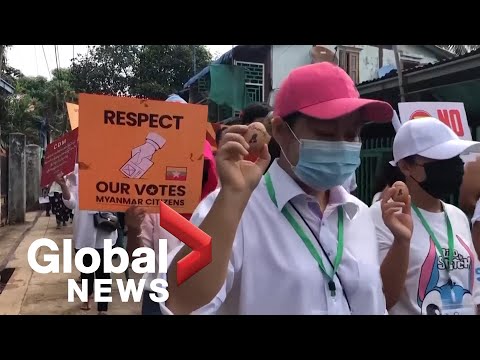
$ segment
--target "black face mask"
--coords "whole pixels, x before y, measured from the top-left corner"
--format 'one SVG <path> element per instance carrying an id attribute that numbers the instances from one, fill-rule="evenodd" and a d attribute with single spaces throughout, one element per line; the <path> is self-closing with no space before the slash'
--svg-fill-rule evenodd
<path id="1" fill-rule="evenodd" d="M 424 181 L 420 182 L 413 178 L 420 186 L 425 191 L 433 197 L 438 199 L 442 199 L 448 195 L 456 193 L 459 189 L 462 183 L 464 172 L 464 164 L 461 158 L 459 156 L 449 159 L 436 161 L 429 163 L 423 164 L 427 178 Z"/>

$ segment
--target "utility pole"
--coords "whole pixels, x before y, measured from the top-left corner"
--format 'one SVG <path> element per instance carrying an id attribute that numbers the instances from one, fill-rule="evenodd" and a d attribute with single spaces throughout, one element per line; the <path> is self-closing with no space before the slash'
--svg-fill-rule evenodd
<path id="1" fill-rule="evenodd" d="M 398 45 L 392 45 L 392 48 L 394 53 L 397 70 L 398 81 L 399 85 L 400 95 L 401 102 L 405 102 L 405 94 L 403 82 L 403 68 L 398 49 Z"/>
<path id="2" fill-rule="evenodd" d="M 5 45 L 0 45 L 0 79 L 2 78 L 3 62 L 5 47 Z"/>
<path id="3" fill-rule="evenodd" d="M 194 44 L 193 47 L 193 75 L 196 75 L 197 71 L 196 70 L 196 48 Z"/>

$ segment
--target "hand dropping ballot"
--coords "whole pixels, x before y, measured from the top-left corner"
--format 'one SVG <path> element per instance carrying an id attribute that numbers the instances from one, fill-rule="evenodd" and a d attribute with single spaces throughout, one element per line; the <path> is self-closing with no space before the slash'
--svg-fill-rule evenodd
<path id="1" fill-rule="evenodd" d="M 163 137 L 158 134 L 152 132 L 147 135 L 145 143 L 133 149 L 131 153 L 132 156 L 127 162 L 121 169 L 122 173 L 129 178 L 137 179 L 138 178 L 142 178 L 145 174 L 154 164 L 152 160 L 154 154 L 159 150 L 165 145 L 166 141 Z"/>
<path id="2" fill-rule="evenodd" d="M 28 262 L 32 270 L 40 274 L 61 273 L 72 274 L 72 263 L 71 259 L 72 247 L 72 240 L 66 238 L 63 242 L 63 268 L 60 270 L 60 257 L 59 248 L 53 240 L 44 238 L 33 241 L 28 250 Z M 159 239 L 158 255 L 153 249 L 145 247 L 138 248 L 133 252 L 132 271 L 138 274 L 152 273 L 167 274 L 167 239 Z M 124 274 L 129 265 L 129 258 L 125 249 L 118 247 L 112 248 L 112 239 L 105 239 L 104 252 L 105 259 L 104 266 L 104 273 Z M 100 266 L 100 256 L 94 248 L 82 248 L 75 255 L 74 262 L 77 270 L 86 274 L 94 273 Z M 122 302 L 128 302 L 131 297 L 134 302 L 140 302 L 146 283 L 145 279 L 138 280 L 138 286 L 133 278 L 126 281 L 121 278 L 115 279 Z M 94 302 L 112 302 L 111 291 L 112 279 L 94 279 Z M 83 279 L 81 284 L 77 284 L 76 279 L 68 279 L 68 302 L 75 302 L 75 295 L 83 302 L 88 302 L 88 285 L 87 280 Z M 150 287 L 153 293 L 149 295 L 153 302 L 165 302 L 169 297 L 167 281 L 158 277 L 150 282 Z M 93 260 L 91 266 L 85 267 L 82 260 L 85 255 L 90 255 Z M 43 255 L 43 260 L 38 254 L 44 247 L 54 253 Z M 113 265 L 112 259 L 115 254 L 119 255 L 120 262 L 118 266 Z M 155 260 L 156 255 L 158 259 L 158 270 Z M 42 259 L 42 263 L 47 265 L 41 265 L 38 260 Z"/>

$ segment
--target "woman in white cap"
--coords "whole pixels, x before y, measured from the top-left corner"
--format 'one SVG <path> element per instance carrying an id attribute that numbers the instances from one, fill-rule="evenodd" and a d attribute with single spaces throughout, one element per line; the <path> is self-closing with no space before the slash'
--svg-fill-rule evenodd
<path id="1" fill-rule="evenodd" d="M 477 313 L 477 306 L 480 302 L 480 291 L 475 275 L 475 264 L 477 260 L 471 236 L 469 222 L 465 214 L 455 206 L 445 203 L 442 199 L 458 190 L 462 182 L 464 167 L 460 155 L 473 150 L 479 143 L 459 139 L 451 129 L 435 118 L 424 118 L 409 121 L 399 128 L 394 140 L 392 165 L 398 166 L 404 176 L 410 195 L 405 202 L 394 202 L 391 198 L 396 191 L 392 188 L 385 192 L 381 201 L 371 206 L 371 213 L 376 226 L 381 262 L 381 271 L 388 312 L 395 315 L 439 315 L 456 314 L 473 315 Z M 383 223 L 402 220 L 404 224 L 407 218 L 413 223 L 413 233 L 409 236 L 394 236 Z"/>

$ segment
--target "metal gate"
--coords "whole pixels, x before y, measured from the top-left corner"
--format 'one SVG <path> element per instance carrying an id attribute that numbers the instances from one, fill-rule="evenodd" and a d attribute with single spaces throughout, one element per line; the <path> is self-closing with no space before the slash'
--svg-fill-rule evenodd
<path id="1" fill-rule="evenodd" d="M 393 138 L 370 138 L 372 139 L 367 139 L 363 142 L 361 154 L 361 164 L 356 173 L 357 186 L 357 197 L 369 206 L 371 204 L 374 193 L 374 186 L 376 177 L 379 176 L 380 171 L 384 163 L 387 159 L 392 150 Z"/>

